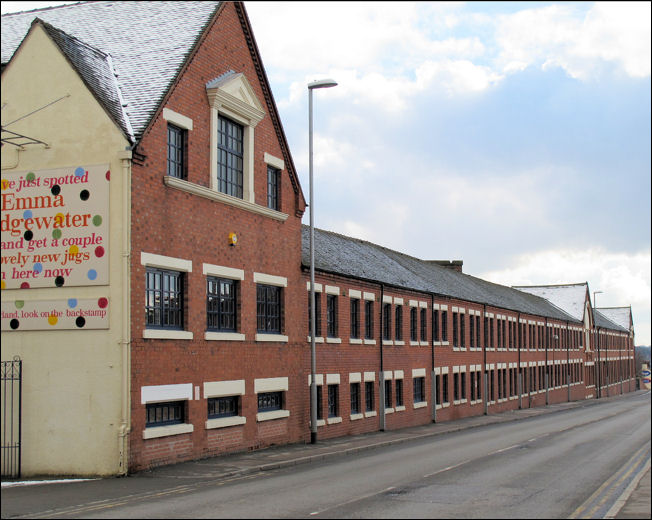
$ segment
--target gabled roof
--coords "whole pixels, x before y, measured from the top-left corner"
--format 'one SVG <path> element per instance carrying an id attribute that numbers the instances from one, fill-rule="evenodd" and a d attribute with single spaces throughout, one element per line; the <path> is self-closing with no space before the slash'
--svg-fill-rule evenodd
<path id="1" fill-rule="evenodd" d="M 137 139 L 143 133 L 194 46 L 220 5 L 219 1 L 176 1 L 166 2 L 144 1 L 107 1 L 103 2 L 83 2 L 51 8 L 2 15 L 2 32 L 1 57 L 3 65 L 9 61 L 26 35 L 34 19 L 38 17 L 57 29 L 63 45 L 68 48 L 67 56 L 81 49 L 86 56 L 77 63 L 88 71 L 85 80 L 94 74 L 105 77 L 107 73 L 106 60 L 99 59 L 99 55 L 93 56 L 90 49 L 110 57 L 126 105 L 124 109 Z"/>
<path id="2" fill-rule="evenodd" d="M 526 286 L 513 286 L 514 289 L 541 297 L 546 299 L 569 314 L 575 319 L 579 321 L 583 321 L 588 288 L 588 283 L 583 283 L 552 285 Z"/>
<path id="3" fill-rule="evenodd" d="M 97 49 L 37 18 L 32 22 L 32 26 L 40 25 L 60 49 L 77 72 L 98 101 L 107 111 L 131 142 L 134 142 L 133 132 L 130 122 L 124 110 L 122 97 L 110 56 Z"/>
<path id="4" fill-rule="evenodd" d="M 598 311 L 605 317 L 612 322 L 616 324 L 629 332 L 632 325 L 632 318 L 631 307 L 614 307 L 612 308 L 601 308 L 595 309 Z"/>
<path id="5" fill-rule="evenodd" d="M 595 326 L 604 329 L 608 329 L 616 331 L 621 332 L 629 333 L 629 327 L 625 328 L 616 323 L 608 318 L 606 315 L 601 312 L 603 310 L 594 309 L 594 320 Z"/>
<path id="6" fill-rule="evenodd" d="M 564 311 L 543 298 L 507 287 L 489 282 L 434 263 L 412 257 L 369 242 L 322 230 L 315 228 L 315 270 L 385 284 L 403 289 L 420 291 L 529 314 L 566 321 L 578 321 Z M 309 226 L 302 226 L 302 263 L 306 268 L 310 265 Z"/>

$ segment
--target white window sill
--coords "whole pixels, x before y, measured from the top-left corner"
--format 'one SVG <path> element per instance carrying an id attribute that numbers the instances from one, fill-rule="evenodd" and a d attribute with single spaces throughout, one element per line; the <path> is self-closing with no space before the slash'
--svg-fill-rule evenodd
<path id="1" fill-rule="evenodd" d="M 315 337 L 315 343 L 324 343 L 324 338 L 322 337 Z M 311 336 L 308 336 L 307 339 L 308 342 L 311 342 Z"/>
<path id="2" fill-rule="evenodd" d="M 410 341 L 410 346 L 419 346 L 419 342 L 417 341 Z"/>
<path id="3" fill-rule="evenodd" d="M 364 415 L 360 413 L 358 414 L 352 414 L 350 415 L 350 419 L 351 421 L 363 419 L 364 417 Z"/>
<path id="4" fill-rule="evenodd" d="M 419 402 L 413 403 L 413 408 L 416 409 L 427 407 L 427 402 L 423 401 L 424 402 Z"/>
<path id="5" fill-rule="evenodd" d="M 240 425 L 244 425 L 246 422 L 246 417 L 238 416 L 232 416 L 234 417 L 229 417 L 209 419 L 206 421 L 205 426 L 206 429 L 211 429 L 222 428 Z"/>
<path id="6" fill-rule="evenodd" d="M 260 333 L 255 335 L 255 341 L 262 342 L 277 342 L 288 343 L 288 336 L 284 335 L 274 334 L 262 334 Z"/>
<path id="7" fill-rule="evenodd" d="M 244 334 L 239 333 L 225 332 L 214 332 L 206 331 L 205 334 L 205 340 L 210 341 L 245 341 L 246 338 Z"/>
<path id="8" fill-rule="evenodd" d="M 404 346 L 405 344 L 405 342 L 401 340 L 395 340 L 394 343 L 394 345 L 399 346 Z"/>
<path id="9" fill-rule="evenodd" d="M 327 424 L 337 424 L 342 422 L 342 418 L 340 417 L 333 417 L 327 419 Z"/>
<path id="10" fill-rule="evenodd" d="M 365 412 L 364 417 L 365 415 L 365 418 L 373 417 L 377 416 L 377 412 L 375 411 L 371 411 L 369 412 Z"/>
<path id="11" fill-rule="evenodd" d="M 364 339 L 364 345 L 376 345 L 376 340 L 374 339 Z"/>
<path id="12" fill-rule="evenodd" d="M 441 406 L 444 408 L 446 408 L 450 406 L 450 402 L 445 402 L 444 404 L 443 402 Z"/>
<path id="13" fill-rule="evenodd" d="M 385 414 L 390 414 L 395 412 L 394 408 L 385 408 Z"/>
<path id="14" fill-rule="evenodd" d="M 421 346 L 425 346 L 425 347 L 429 346 L 429 343 L 426 341 L 420 341 L 419 344 Z"/>
<path id="15" fill-rule="evenodd" d="M 158 438 L 168 436 L 184 434 L 193 432 L 194 428 L 192 424 L 184 423 L 180 424 L 165 426 L 146 428 L 142 433 L 143 439 L 147 440 L 148 439 Z"/>
<path id="16" fill-rule="evenodd" d="M 382 343 L 383 346 L 391 346 L 395 343 L 393 341 L 389 340 L 383 340 Z"/>
<path id="17" fill-rule="evenodd" d="M 178 330 L 152 329 L 144 329 L 142 337 L 146 339 L 163 339 L 186 340 L 193 340 L 193 333 L 188 331 Z"/>
<path id="18" fill-rule="evenodd" d="M 232 206 L 254 213 L 275 219 L 281 221 L 287 220 L 288 215 L 251 202 L 218 192 L 209 188 L 167 175 L 163 177 L 165 185 L 189 193 Z"/>
<path id="19" fill-rule="evenodd" d="M 350 338 L 349 342 L 351 343 L 349 344 L 362 344 L 362 339 L 356 338 Z"/>
<path id="20" fill-rule="evenodd" d="M 396 406 L 395 409 L 396 412 L 403 411 L 405 411 L 405 406 Z"/>
<path id="21" fill-rule="evenodd" d="M 327 339 L 326 337 L 326 343 L 333 344 L 341 344 L 341 338 L 332 338 L 328 337 Z"/>
<path id="22" fill-rule="evenodd" d="M 257 422 L 260 422 L 282 418 L 287 418 L 290 414 L 290 410 L 273 410 L 275 411 L 264 412 L 260 412 L 256 414 L 256 418 Z"/>
<path id="23" fill-rule="evenodd" d="M 320 427 L 325 425 L 326 424 L 325 420 L 321 419 L 318 419 L 317 422 L 317 427 Z M 310 420 L 309 423 L 310 424 L 311 424 Z"/>

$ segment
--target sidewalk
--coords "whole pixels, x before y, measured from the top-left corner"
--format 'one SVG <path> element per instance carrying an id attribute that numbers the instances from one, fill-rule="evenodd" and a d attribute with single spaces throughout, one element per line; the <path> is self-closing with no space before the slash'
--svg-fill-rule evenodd
<path id="1" fill-rule="evenodd" d="M 484 415 L 439 423 L 433 423 L 405 429 L 371 433 L 341 438 L 318 440 L 317 444 L 295 444 L 278 446 L 256 451 L 231 454 L 165 466 L 132 474 L 126 479 L 103 479 L 104 484 L 112 482 L 110 495 L 118 496 L 120 491 L 136 478 L 144 485 L 150 480 L 167 480 L 171 487 L 196 481 L 229 478 L 319 461 L 332 457 L 344 456 L 381 447 L 486 425 L 509 422 L 580 407 L 598 405 L 606 400 L 619 399 L 622 395 L 609 398 L 554 404 L 543 407 L 510 411 L 492 415 Z M 618 519 L 650 518 L 650 469 L 638 483 L 631 486 L 620 498 L 621 508 L 614 514 Z M 86 499 L 103 499 L 108 495 L 100 496 L 101 486 L 88 486 Z M 3 483 L 3 495 L 6 486 L 20 486 L 28 483 Z"/>

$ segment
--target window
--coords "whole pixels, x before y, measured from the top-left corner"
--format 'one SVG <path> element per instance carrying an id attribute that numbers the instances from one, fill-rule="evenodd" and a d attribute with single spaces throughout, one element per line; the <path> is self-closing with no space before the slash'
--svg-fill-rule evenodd
<path id="1" fill-rule="evenodd" d="M 398 378 L 395 382 L 395 389 L 396 405 L 397 407 L 402 406 L 404 405 L 403 400 L 403 380 Z"/>
<path id="2" fill-rule="evenodd" d="M 360 339 L 359 307 L 360 299 L 350 299 L 350 338 Z"/>
<path id="3" fill-rule="evenodd" d="M 434 309 L 433 314 L 433 341 L 439 341 L 439 311 Z"/>
<path id="4" fill-rule="evenodd" d="M 166 402 L 147 404 L 146 407 L 146 428 L 184 423 L 185 419 L 185 401 L 175 401 L 171 402 Z"/>
<path id="5" fill-rule="evenodd" d="M 410 340 L 414 342 L 418 341 L 417 328 L 417 310 L 415 307 L 411 307 L 410 312 Z"/>
<path id="6" fill-rule="evenodd" d="M 485 348 L 489 347 L 488 338 L 489 332 L 488 317 L 484 316 L 484 344 Z"/>
<path id="7" fill-rule="evenodd" d="M 167 163 L 167 174 L 170 176 L 185 179 L 187 176 L 187 131 L 183 129 L 168 123 Z"/>
<path id="8" fill-rule="evenodd" d="M 278 169 L 268 165 L 267 170 L 267 207 L 274 210 L 280 210 L 280 172 Z"/>
<path id="9" fill-rule="evenodd" d="M 448 341 L 448 312 L 446 311 L 441 311 L 441 340 L 444 341 Z"/>
<path id="10" fill-rule="evenodd" d="M 482 395 L 481 384 L 482 386 L 481 377 L 481 372 L 477 370 L 476 375 L 476 400 L 480 400 L 482 399 Z"/>
<path id="11" fill-rule="evenodd" d="M 494 325 L 495 319 L 493 318 L 491 318 L 490 323 L 490 337 L 489 335 L 490 347 L 493 349 L 495 347 L 494 340 Z"/>
<path id="12" fill-rule="evenodd" d="M 283 409 L 283 392 L 279 391 L 275 392 L 257 393 L 258 403 L 258 412 L 263 412 L 279 410 Z"/>
<path id="13" fill-rule="evenodd" d="M 207 327 L 209 330 L 226 331 L 236 331 L 237 326 L 236 319 L 236 281 L 227 279 L 222 279 L 211 277 L 207 277 Z"/>
<path id="14" fill-rule="evenodd" d="M 401 305 L 397 305 L 395 308 L 395 338 L 398 342 L 402 340 L 402 311 L 403 309 Z"/>
<path id="15" fill-rule="evenodd" d="M 321 334 L 321 312 L 320 293 L 315 292 L 315 336 L 320 338 Z M 308 293 L 308 323 L 309 327 L 308 334 L 309 336 L 311 333 L 311 300 L 310 293 Z"/>
<path id="16" fill-rule="evenodd" d="M 446 404 L 449 403 L 448 379 L 448 374 L 443 374 L 442 379 L 442 399 L 443 397 L 442 403 Z"/>
<path id="17" fill-rule="evenodd" d="M 459 373 L 458 374 L 457 372 L 453 374 L 453 379 L 454 401 L 458 401 L 460 400 Z"/>
<path id="18" fill-rule="evenodd" d="M 460 323 L 460 347 L 463 349 L 467 348 L 466 347 L 465 336 L 465 327 L 466 315 L 462 313 L 459 315 Z"/>
<path id="19" fill-rule="evenodd" d="M 435 405 L 440 404 L 441 404 L 441 376 L 437 374 L 436 376 L 435 374 Z"/>
<path id="20" fill-rule="evenodd" d="M 367 300 L 365 303 L 365 339 L 373 339 L 374 335 L 374 324 L 373 319 L 374 305 L 374 301 Z"/>
<path id="21" fill-rule="evenodd" d="M 391 380 L 385 380 L 384 382 L 385 394 L 385 408 L 391 408 L 392 406 L 392 391 Z"/>
<path id="22" fill-rule="evenodd" d="M 413 379 L 413 403 L 425 402 L 425 377 L 417 377 Z"/>
<path id="23" fill-rule="evenodd" d="M 243 126 L 219 115 L 218 126 L 218 191 L 239 198 L 243 198 Z"/>
<path id="24" fill-rule="evenodd" d="M 497 346 L 500 350 L 501 347 L 502 341 L 502 336 L 501 321 L 503 320 L 498 320 L 497 327 Z"/>
<path id="25" fill-rule="evenodd" d="M 385 303 L 383 306 L 383 340 L 391 340 L 391 304 Z"/>
<path id="26" fill-rule="evenodd" d="M 421 335 L 420 340 L 423 342 L 427 341 L 427 317 L 428 313 L 426 308 L 422 308 L 420 311 L 420 321 Z"/>
<path id="27" fill-rule="evenodd" d="M 473 349 L 475 348 L 475 319 L 473 315 L 470 315 L 469 320 L 469 330 L 470 348 Z"/>
<path id="28" fill-rule="evenodd" d="M 452 313 L 453 323 L 453 346 L 457 348 L 458 346 L 459 348 L 459 341 L 458 320 L 458 313 L 454 312 Z"/>
<path id="29" fill-rule="evenodd" d="M 467 399 L 466 398 L 466 374 L 465 372 L 461 372 L 460 377 L 461 390 L 460 394 L 460 398 L 463 400 Z"/>
<path id="30" fill-rule="evenodd" d="M 365 407 L 366 412 L 374 411 L 375 407 L 374 398 L 374 381 L 365 381 L 365 403 L 366 409 Z"/>
<path id="31" fill-rule="evenodd" d="M 476 399 L 476 380 L 475 378 L 476 374 L 473 370 L 470 373 L 470 397 L 471 401 L 475 401 Z"/>
<path id="32" fill-rule="evenodd" d="M 481 335 L 480 316 L 476 316 L 476 347 L 480 348 L 481 346 Z"/>
<path id="33" fill-rule="evenodd" d="M 360 383 L 350 383 L 350 398 L 351 414 L 357 414 L 361 413 L 360 404 Z"/>
<path id="34" fill-rule="evenodd" d="M 339 417 L 339 385 L 328 385 L 328 418 Z"/>
<path id="35" fill-rule="evenodd" d="M 337 301 L 337 296 L 333 295 L 327 295 L 327 331 L 328 337 L 335 338 L 338 334 L 338 324 Z"/>
<path id="36" fill-rule="evenodd" d="M 146 268 L 146 327 L 178 329 L 183 329 L 183 274 L 176 271 L 170 271 L 154 268 Z"/>
<path id="37" fill-rule="evenodd" d="M 281 333 L 281 295 L 282 291 L 281 287 L 267 285 L 257 284 L 257 330 L 261 333 Z"/>
<path id="38" fill-rule="evenodd" d="M 228 396 L 226 397 L 209 398 L 207 401 L 208 405 L 208 419 L 237 416 L 238 414 L 240 396 Z"/>
<path id="39" fill-rule="evenodd" d="M 316 388 L 317 392 L 317 420 L 323 420 L 323 414 L 322 393 L 322 386 L 318 384 Z"/>

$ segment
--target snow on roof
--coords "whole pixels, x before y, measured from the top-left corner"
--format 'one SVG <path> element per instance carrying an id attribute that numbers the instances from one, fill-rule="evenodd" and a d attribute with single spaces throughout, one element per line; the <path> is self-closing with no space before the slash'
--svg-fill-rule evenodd
<path id="1" fill-rule="evenodd" d="M 601 308 L 597 309 L 601 313 L 607 318 L 613 322 L 627 330 L 630 330 L 631 324 L 631 307 L 615 307 L 613 308 Z"/>
<path id="2" fill-rule="evenodd" d="M 579 321 L 583 321 L 588 285 L 585 281 L 585 283 L 558 285 L 526 286 L 514 286 L 514 288 L 546 299 L 569 314 Z"/>

